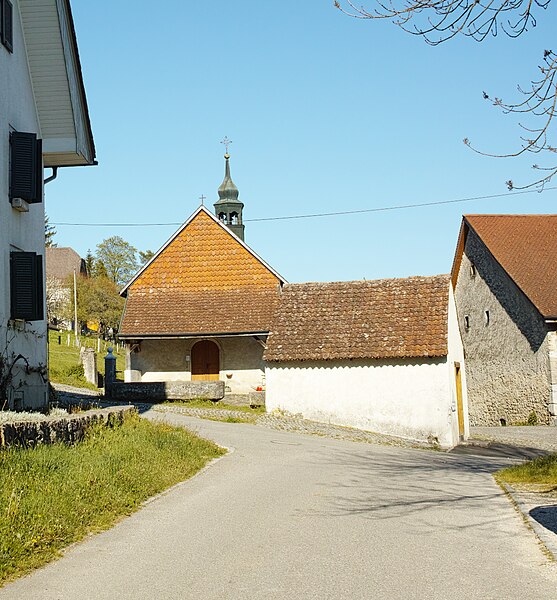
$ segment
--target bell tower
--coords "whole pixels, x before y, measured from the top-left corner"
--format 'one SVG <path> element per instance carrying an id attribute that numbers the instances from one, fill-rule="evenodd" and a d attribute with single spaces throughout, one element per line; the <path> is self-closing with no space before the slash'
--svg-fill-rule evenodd
<path id="1" fill-rule="evenodd" d="M 244 205 L 239 199 L 239 191 L 233 182 L 230 175 L 230 170 L 228 145 L 232 142 L 226 138 L 221 143 L 225 144 L 226 152 L 224 156 L 225 160 L 225 176 L 223 181 L 218 190 L 219 199 L 214 205 L 216 217 L 239 237 L 243 242 L 244 238 L 244 226 L 242 218 L 242 212 Z"/>

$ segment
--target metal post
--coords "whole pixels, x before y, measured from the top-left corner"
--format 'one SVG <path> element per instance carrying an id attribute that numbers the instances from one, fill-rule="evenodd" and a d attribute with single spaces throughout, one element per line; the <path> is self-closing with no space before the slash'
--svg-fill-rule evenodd
<path id="1" fill-rule="evenodd" d="M 104 359 L 105 361 L 105 378 L 104 382 L 105 392 L 105 396 L 109 398 L 112 397 L 112 387 L 116 380 L 116 358 L 113 354 L 113 348 L 108 346 L 108 352 Z"/>

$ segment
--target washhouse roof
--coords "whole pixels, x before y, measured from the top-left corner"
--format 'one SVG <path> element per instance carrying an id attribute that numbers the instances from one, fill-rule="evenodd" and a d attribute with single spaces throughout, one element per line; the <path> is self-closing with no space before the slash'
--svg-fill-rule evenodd
<path id="1" fill-rule="evenodd" d="M 286 361 L 439 357 L 446 356 L 448 348 L 448 327 L 449 275 L 345 282 L 288 284 L 284 286 L 277 314 L 268 342 L 264 358 L 268 361 Z"/>

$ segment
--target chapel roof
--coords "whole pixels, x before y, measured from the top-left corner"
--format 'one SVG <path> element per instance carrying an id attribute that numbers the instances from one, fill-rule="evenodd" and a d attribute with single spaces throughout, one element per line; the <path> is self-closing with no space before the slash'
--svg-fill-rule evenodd
<path id="1" fill-rule="evenodd" d="M 274 324 L 269 337 L 264 359 L 268 361 L 286 361 L 441 357 L 448 353 L 448 323 L 449 275 L 427 277 L 322 283 L 286 284 L 283 289 Z"/>
<path id="2" fill-rule="evenodd" d="M 266 288 L 255 288 L 217 289 L 188 291 L 177 289 L 151 289 L 147 288 L 131 289 L 126 302 L 125 311 L 119 334 L 122 338 L 210 336 L 229 334 L 265 334 L 270 330 L 279 299 L 279 286 Z"/>
<path id="3" fill-rule="evenodd" d="M 262 260 L 241 240 L 204 207 L 199 207 L 188 220 L 135 276 L 121 292 L 127 299 L 120 329 L 120 337 L 175 336 L 262 333 L 269 331 L 278 302 L 280 287 L 285 280 Z"/>
<path id="4" fill-rule="evenodd" d="M 69 247 L 48 247 L 46 250 L 45 262 L 46 266 L 46 277 L 54 277 L 61 280 L 65 280 L 71 275 L 73 275 L 74 271 L 78 274 L 87 274 L 85 262 L 73 248 Z"/>
<path id="5" fill-rule="evenodd" d="M 538 310 L 544 318 L 557 318 L 557 249 L 557 215 L 464 215 L 452 271 L 453 284 L 455 285 L 464 250 L 467 233 L 470 228 L 477 234 L 495 259 Z"/>

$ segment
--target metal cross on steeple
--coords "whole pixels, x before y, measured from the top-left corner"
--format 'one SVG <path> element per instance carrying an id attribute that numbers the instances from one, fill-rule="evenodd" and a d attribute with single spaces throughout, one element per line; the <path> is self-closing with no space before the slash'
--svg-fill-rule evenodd
<path id="1" fill-rule="evenodd" d="M 204 201 L 206 198 L 203 194 L 198 198 L 201 200 L 201 204 L 202 206 L 204 205 Z"/>
<path id="2" fill-rule="evenodd" d="M 225 145 L 225 149 L 227 155 L 229 146 L 232 142 L 226 135 L 223 140 L 220 143 Z"/>

